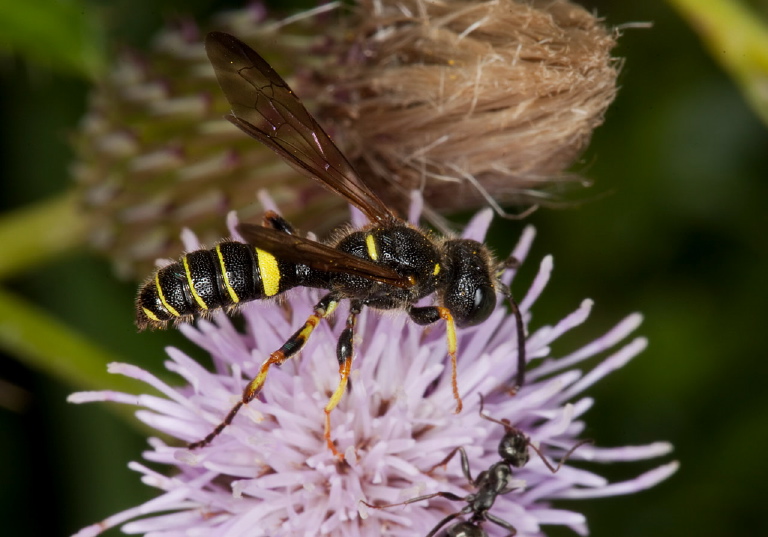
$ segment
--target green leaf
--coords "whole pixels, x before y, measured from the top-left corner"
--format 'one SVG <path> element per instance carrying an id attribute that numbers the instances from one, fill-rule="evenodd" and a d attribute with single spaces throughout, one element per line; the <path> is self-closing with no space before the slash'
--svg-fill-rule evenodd
<path id="1" fill-rule="evenodd" d="M 18 297 L 0 288 L 0 349 L 16 357 L 31 368 L 41 371 L 59 379 L 77 389 L 106 389 L 137 393 L 140 386 L 146 392 L 145 385 L 118 375 L 108 374 L 106 364 L 122 360 L 82 336 L 41 309 Z"/>
<path id="2" fill-rule="evenodd" d="M 73 73 L 92 78 L 103 71 L 106 64 L 104 53 L 104 40 L 98 24 L 99 15 L 94 6 L 75 0 L 10 0 L 0 3 L 0 50 L 8 54 L 18 53 L 29 61 L 49 69 L 67 73 Z"/>
<path id="3" fill-rule="evenodd" d="M 31 267 L 36 266 L 78 247 L 84 242 L 86 230 L 86 220 L 78 204 L 78 198 L 70 192 L 63 195 L 55 197 L 0 215 L 0 242 L 3 246 L 3 254 L 0 258 L 0 280 L 15 275 Z"/>
<path id="4" fill-rule="evenodd" d="M 739 85 L 742 92 L 764 123 L 768 126 L 768 24 L 740 2 L 732 0 L 670 0 L 671 5 L 675 6 L 709 48 L 711 56 L 732 76 Z"/>

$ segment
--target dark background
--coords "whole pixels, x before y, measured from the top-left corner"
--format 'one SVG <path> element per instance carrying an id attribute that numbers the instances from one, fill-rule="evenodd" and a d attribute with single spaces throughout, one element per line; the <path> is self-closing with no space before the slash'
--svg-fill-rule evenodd
<path id="1" fill-rule="evenodd" d="M 640 330 L 651 342 L 642 356 L 589 391 L 598 402 L 588 415 L 588 435 L 605 447 L 671 440 L 682 465 L 678 473 L 660 486 L 637 495 L 567 504 L 587 515 L 593 536 L 767 535 L 764 511 L 768 414 L 765 310 L 768 238 L 765 204 L 768 197 L 768 134 L 732 81 L 711 58 L 689 26 L 664 1 L 586 3 L 613 24 L 652 20 L 654 28 L 626 30 L 614 54 L 626 58 L 619 95 L 577 169 L 594 181 L 587 202 L 566 210 L 540 210 L 529 219 L 539 230 L 531 261 L 551 252 L 555 259 L 554 278 L 536 308 L 533 327 L 558 320 L 588 296 L 596 301 L 591 320 L 578 333 L 553 350 L 563 352 L 604 332 L 628 313 L 640 310 L 646 319 Z M 154 496 L 125 465 L 139 459 L 146 439 L 101 404 L 74 406 L 64 400 L 74 388 L 5 358 L 0 363 L 0 378 L 22 390 L 24 404 L 15 409 L 0 408 L 0 517 L 6 535 L 65 535 Z M 83 112 L 88 84 L 78 77 L 65 75 L 6 56 L 0 64 L 1 156 L 0 208 L 7 211 L 69 188 L 67 168 L 73 157 L 66 140 Z M 163 345 L 181 341 L 172 335 L 136 335 L 132 324 L 134 284 L 116 282 L 107 261 L 82 251 L 31 270 L 7 285 L 115 353 L 160 373 Z M 167 17 L 186 12 L 202 20 L 221 4 L 203 0 L 138 4 L 123 0 L 98 6 L 108 38 L 142 48 Z M 628 478 L 657 465 L 658 461 L 595 469 L 613 480 Z M 496 222 L 492 246 L 505 252 L 523 224 Z M 535 262 L 522 275 L 530 280 Z"/>

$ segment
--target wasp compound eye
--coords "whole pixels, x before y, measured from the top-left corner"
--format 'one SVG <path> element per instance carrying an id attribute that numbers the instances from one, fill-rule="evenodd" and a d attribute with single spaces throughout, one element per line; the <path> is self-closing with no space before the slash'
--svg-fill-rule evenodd
<path id="1" fill-rule="evenodd" d="M 487 320 L 496 305 L 496 294 L 491 273 L 488 252 L 485 246 L 473 240 L 462 239 L 446 241 L 445 246 L 448 271 L 443 300 L 445 305 L 449 308 L 458 326 L 472 326 Z"/>
<path id="2" fill-rule="evenodd" d="M 486 320 L 494 309 L 496 304 L 496 295 L 494 287 L 487 284 L 479 287 L 475 290 L 473 308 L 470 314 L 472 320 L 464 326 L 469 326 L 480 323 Z"/>

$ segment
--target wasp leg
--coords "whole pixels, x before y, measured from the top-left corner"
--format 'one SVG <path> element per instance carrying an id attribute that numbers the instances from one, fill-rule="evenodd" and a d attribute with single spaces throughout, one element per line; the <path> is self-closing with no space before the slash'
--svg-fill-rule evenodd
<path id="1" fill-rule="evenodd" d="M 325 427 L 324 436 L 328 446 L 333 453 L 340 458 L 344 456 L 338 452 L 331 438 L 331 430 L 330 413 L 337 406 L 347 387 L 353 358 L 353 348 L 354 330 L 357 318 L 362 309 L 362 303 L 358 301 L 352 301 L 346 322 L 346 326 L 339 338 L 337 346 L 337 358 L 339 365 L 339 374 L 340 378 L 338 386 L 324 409 L 325 413 Z"/>
<path id="2" fill-rule="evenodd" d="M 263 223 L 264 227 L 275 229 L 291 235 L 295 235 L 295 230 L 291 224 L 280 215 L 274 211 L 266 211 L 263 217 Z"/>
<path id="3" fill-rule="evenodd" d="M 328 294 L 319 301 L 314 308 L 313 313 L 299 330 L 295 333 L 282 345 L 280 349 L 272 353 L 262 364 L 257 375 L 252 379 L 246 387 L 239 402 L 234 405 L 225 418 L 214 430 L 203 439 L 188 445 L 188 449 L 195 449 L 207 445 L 223 431 L 232 421 L 242 406 L 253 400 L 259 393 L 266 379 L 269 369 L 273 365 L 279 366 L 299 352 L 306 343 L 314 328 L 318 325 L 320 320 L 330 315 L 335 309 L 338 304 L 335 294 Z"/>
<path id="4" fill-rule="evenodd" d="M 452 374 L 451 379 L 453 392 L 457 405 L 454 412 L 457 414 L 461 412 L 463 405 L 458 389 L 457 378 L 457 343 L 455 323 L 453 317 L 447 308 L 438 306 L 416 307 L 411 306 L 407 310 L 410 317 L 416 324 L 425 325 L 430 324 L 442 319 L 446 322 L 446 332 L 448 352 L 451 360 Z"/>

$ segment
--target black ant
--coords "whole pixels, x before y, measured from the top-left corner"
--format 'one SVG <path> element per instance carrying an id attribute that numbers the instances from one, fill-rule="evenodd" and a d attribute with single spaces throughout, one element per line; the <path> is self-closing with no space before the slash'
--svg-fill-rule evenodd
<path id="1" fill-rule="evenodd" d="M 475 480 L 471 476 L 468 457 L 463 447 L 454 448 L 447 457 L 431 468 L 430 472 L 436 468 L 447 464 L 459 451 L 461 458 L 461 465 L 463 474 L 476 491 L 463 497 L 449 492 L 438 492 L 413 498 L 400 503 L 381 505 L 372 505 L 363 501 L 366 506 L 379 509 L 409 504 L 433 498 L 438 496 L 453 501 L 463 501 L 468 504 L 459 511 L 443 518 L 429 533 L 426 537 L 434 537 L 441 528 L 453 520 L 465 515 L 471 515 L 468 520 L 459 522 L 448 527 L 444 535 L 448 537 L 488 537 L 488 533 L 480 527 L 485 521 L 489 521 L 509 531 L 508 537 L 513 536 L 518 532 L 513 525 L 489 512 L 498 496 L 509 493 L 515 488 L 512 484 L 512 468 L 522 468 L 529 460 L 528 448 L 533 449 L 552 473 L 557 473 L 568 458 L 578 448 L 592 440 L 581 440 L 567 452 L 556 466 L 552 465 L 541 452 L 520 429 L 513 427 L 507 419 L 499 420 L 483 414 L 484 399 L 480 395 L 480 417 L 505 427 L 505 433 L 497 447 L 501 460 L 495 463 L 487 470 L 482 471 Z"/>

